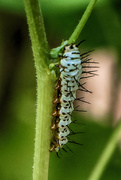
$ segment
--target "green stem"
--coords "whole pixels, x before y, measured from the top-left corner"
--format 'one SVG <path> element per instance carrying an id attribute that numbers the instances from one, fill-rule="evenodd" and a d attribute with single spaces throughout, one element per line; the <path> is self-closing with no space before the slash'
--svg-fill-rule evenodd
<path id="1" fill-rule="evenodd" d="M 27 20 L 29 28 L 31 41 L 32 41 L 32 48 L 35 62 L 37 78 L 37 106 L 36 125 L 35 144 L 34 157 L 33 176 L 33 180 L 47 180 L 48 178 L 49 157 L 49 150 L 51 133 L 50 129 L 51 121 L 52 106 L 53 88 L 53 83 L 51 79 L 50 72 L 47 65 L 48 56 L 49 52 L 48 49 L 48 45 L 45 32 L 42 15 L 38 2 L 38 0 L 24 0 L 25 8 L 27 16 Z"/>
<path id="2" fill-rule="evenodd" d="M 90 180 L 99 180 L 102 174 L 105 169 L 105 168 L 113 153 L 119 140 L 120 135 L 121 131 L 121 118 L 120 120 L 116 127 L 115 128 L 115 129 L 112 135 L 109 140 L 109 141 L 106 146 L 96 165 L 93 170 L 89 178 L 87 179 Z"/>
<path id="3" fill-rule="evenodd" d="M 42 71 L 46 68 L 47 68 L 46 64 L 45 59 L 47 59 L 48 53 L 48 45 L 46 37 L 46 33 L 45 32 L 43 20 L 42 14 L 38 3 L 38 0 L 24 0 L 26 14 L 27 16 L 27 21 L 29 28 L 30 36 L 32 43 L 32 48 L 35 62 L 36 68 Z"/>
<path id="4" fill-rule="evenodd" d="M 51 120 L 52 106 L 53 88 L 51 83 L 50 78 L 47 74 L 43 74 L 43 78 L 40 76 L 37 77 L 38 89 L 37 93 L 38 95 L 37 109 L 36 126 L 35 148 L 34 159 L 33 176 L 33 180 L 40 180 L 42 179 L 47 180 L 48 178 L 49 159 L 49 154 L 51 131 L 50 133 Z M 41 81 L 41 85 L 40 83 Z"/>
<path id="5" fill-rule="evenodd" d="M 68 44 L 75 43 L 75 42 L 77 39 L 82 30 L 88 19 L 92 11 L 97 0 L 90 0 L 90 2 L 85 11 L 79 23 L 74 31 L 69 39 Z"/>

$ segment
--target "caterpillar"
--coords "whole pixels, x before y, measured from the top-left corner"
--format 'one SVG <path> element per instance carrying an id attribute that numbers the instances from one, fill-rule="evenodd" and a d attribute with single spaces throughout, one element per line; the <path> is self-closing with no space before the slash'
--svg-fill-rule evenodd
<path id="1" fill-rule="evenodd" d="M 78 45 L 74 44 L 70 44 L 65 46 L 64 49 L 62 56 L 60 56 L 60 64 L 58 65 L 60 74 L 60 76 L 57 83 L 55 88 L 57 92 L 56 98 L 55 98 L 53 102 L 55 105 L 55 109 L 53 112 L 53 121 L 51 127 L 51 131 L 52 129 L 53 136 L 50 147 L 50 152 L 56 151 L 57 155 L 61 148 L 65 151 L 64 144 L 70 151 L 71 149 L 67 146 L 67 142 L 78 144 L 82 145 L 81 144 L 76 142 L 69 138 L 69 134 L 70 135 L 74 134 L 74 132 L 70 130 L 69 125 L 73 122 L 71 118 L 71 115 L 74 110 L 74 102 L 75 100 L 79 100 L 85 102 L 80 98 L 76 98 L 76 92 L 78 89 L 84 91 L 92 93 L 83 86 L 85 84 L 80 84 L 80 79 L 94 76 L 95 75 L 95 71 L 88 71 L 82 70 L 89 67 L 94 67 L 92 66 L 85 66 L 82 64 L 87 64 L 92 60 L 88 58 L 90 51 L 86 53 L 80 54 L 80 52 L 78 46 L 84 41 L 81 41 Z M 86 73 L 90 74 L 89 76 L 81 77 L 81 75 Z"/>

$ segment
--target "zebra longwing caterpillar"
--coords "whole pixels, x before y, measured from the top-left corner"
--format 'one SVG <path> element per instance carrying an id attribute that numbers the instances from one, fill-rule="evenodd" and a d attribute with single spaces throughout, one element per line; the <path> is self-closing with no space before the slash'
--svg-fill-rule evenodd
<path id="1" fill-rule="evenodd" d="M 60 62 L 58 65 L 59 70 L 60 74 L 58 81 L 55 88 L 56 90 L 56 97 L 53 102 L 55 105 L 55 109 L 53 112 L 53 122 L 51 126 L 52 134 L 53 132 L 53 137 L 51 143 L 50 151 L 56 151 L 57 155 L 61 148 L 65 151 L 67 150 L 63 148 L 64 144 L 69 150 L 71 149 L 67 146 L 67 142 L 78 144 L 82 145 L 81 144 L 76 142 L 69 138 L 69 134 L 70 135 L 74 134 L 74 132 L 71 132 L 69 126 L 73 122 L 71 118 L 71 115 L 74 110 L 74 101 L 77 100 L 85 102 L 85 101 L 80 98 L 76 98 L 76 92 L 78 89 L 84 91 L 92 93 L 84 87 L 84 84 L 82 84 L 78 81 L 83 78 L 91 77 L 95 75 L 95 70 L 89 71 L 84 69 L 91 67 L 95 67 L 94 66 L 90 66 L 89 63 L 91 59 L 88 58 L 90 51 L 86 53 L 80 54 L 80 52 L 78 46 L 84 41 L 81 41 L 78 45 L 74 44 L 65 45 L 63 53 L 60 57 Z M 88 72 L 89 75 L 84 77 L 81 75 L 86 73 L 86 74 L 87 75 Z"/>

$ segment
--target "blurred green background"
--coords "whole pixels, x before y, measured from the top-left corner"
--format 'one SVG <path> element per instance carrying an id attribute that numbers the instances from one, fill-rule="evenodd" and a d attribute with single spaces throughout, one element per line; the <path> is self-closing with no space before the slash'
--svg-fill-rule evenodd
<path id="1" fill-rule="evenodd" d="M 35 120 L 36 108 L 36 77 L 30 41 L 23 2 L 22 0 L 0 0 L 0 180 L 32 180 L 32 167 L 33 161 L 34 141 Z M 120 83 L 121 55 L 121 0 L 98 0 L 98 1 L 94 9 L 77 42 L 84 39 L 87 41 L 82 46 L 84 51 L 88 49 L 111 49 L 114 53 L 115 59 L 114 63 L 115 67 L 111 73 L 111 81 L 107 82 L 113 90 L 110 94 L 111 99 L 107 113 L 102 113 L 101 117 L 95 116 L 94 118 L 93 113 L 88 116 L 74 114 L 73 118 L 76 118 L 80 123 L 85 124 L 80 126 L 72 125 L 77 131 L 81 130 L 86 132 L 73 138 L 79 142 L 85 144 L 82 147 L 70 144 L 69 146 L 73 151 L 75 153 L 67 152 L 69 153 L 62 152 L 62 159 L 57 158 L 56 153 L 51 153 L 50 157 L 49 180 L 59 179 L 68 180 L 87 180 L 97 160 L 105 146 L 113 130 L 115 122 L 117 102 Z M 70 36 L 80 19 L 84 11 L 88 4 L 89 0 L 40 0 L 43 14 L 48 41 L 51 49 L 52 48 L 59 46 L 62 40 L 67 40 Z M 121 150 L 119 145 L 118 145 L 101 179 L 102 180 L 121 180 Z"/>

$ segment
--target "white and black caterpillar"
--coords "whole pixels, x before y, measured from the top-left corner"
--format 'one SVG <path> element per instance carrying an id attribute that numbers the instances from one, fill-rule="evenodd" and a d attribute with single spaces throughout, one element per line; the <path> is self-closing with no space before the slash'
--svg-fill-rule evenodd
<path id="1" fill-rule="evenodd" d="M 64 51 L 59 64 L 60 76 L 55 89 L 56 89 L 57 93 L 55 100 L 54 98 L 55 109 L 53 113 L 54 118 L 51 127 L 52 133 L 53 131 L 53 136 L 51 144 L 50 151 L 56 151 L 58 156 L 58 151 L 59 151 L 61 147 L 64 151 L 66 151 L 63 146 L 66 145 L 66 147 L 70 149 L 67 145 L 67 142 L 79 144 L 72 140 L 70 140 L 69 136 L 72 132 L 70 131 L 69 124 L 72 123 L 71 116 L 72 111 L 73 113 L 74 107 L 74 101 L 77 100 L 76 96 L 76 92 L 78 89 L 83 91 L 87 91 L 90 92 L 82 85 L 84 84 L 80 84 L 80 78 L 88 78 L 86 77 L 81 77 L 82 73 L 88 73 L 91 75 L 87 76 L 91 77 L 95 75 L 94 71 L 85 71 L 84 72 L 83 67 L 85 68 L 89 66 L 82 66 L 82 64 L 87 63 L 87 65 L 90 61 L 90 59 L 88 59 L 89 53 L 89 52 L 82 54 L 80 54 L 78 47 L 81 42 L 77 45 L 73 44 L 67 45 L 64 47 Z M 78 98 L 79 101 L 82 98 Z"/>

